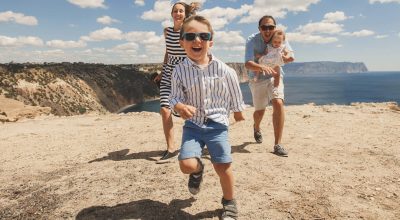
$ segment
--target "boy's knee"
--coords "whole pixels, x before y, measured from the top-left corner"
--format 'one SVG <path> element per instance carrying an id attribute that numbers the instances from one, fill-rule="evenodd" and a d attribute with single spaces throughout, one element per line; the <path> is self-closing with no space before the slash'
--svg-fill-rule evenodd
<path id="1" fill-rule="evenodd" d="M 182 172 L 182 173 L 189 174 L 194 172 L 197 171 L 198 167 L 198 162 L 196 158 L 189 158 L 191 159 L 187 159 L 179 161 L 180 168 Z"/>
<path id="2" fill-rule="evenodd" d="M 230 173 L 231 171 L 231 163 L 222 163 L 220 164 L 213 164 L 215 170 L 219 176 L 224 175 L 226 175 Z"/>

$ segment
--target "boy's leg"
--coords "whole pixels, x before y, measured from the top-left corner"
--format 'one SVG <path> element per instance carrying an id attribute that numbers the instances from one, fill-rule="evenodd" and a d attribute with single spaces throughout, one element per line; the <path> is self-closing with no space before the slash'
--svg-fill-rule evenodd
<path id="1" fill-rule="evenodd" d="M 213 166 L 220 179 L 220 182 L 223 193 L 223 198 L 226 200 L 232 200 L 234 197 L 234 178 L 231 166 L 231 163 L 227 163 L 223 164 L 219 163 L 214 163 Z"/>
<path id="2" fill-rule="evenodd" d="M 201 128 L 197 127 L 197 125 L 187 121 L 183 127 L 182 142 L 180 153 L 178 158 L 181 171 L 186 174 L 190 174 L 188 183 L 189 191 L 193 194 L 197 194 L 200 190 L 200 185 L 202 181 L 202 177 L 204 169 L 204 166 L 200 160 L 202 149 L 204 146 L 204 142 L 201 141 L 200 136 L 201 132 Z"/>

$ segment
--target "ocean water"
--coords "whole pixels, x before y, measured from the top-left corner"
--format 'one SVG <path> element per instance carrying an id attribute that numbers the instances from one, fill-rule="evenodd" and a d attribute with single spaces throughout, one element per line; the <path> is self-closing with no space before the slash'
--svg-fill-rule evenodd
<path id="1" fill-rule="evenodd" d="M 318 76 L 285 76 L 284 80 L 285 86 L 285 105 L 294 105 L 312 103 L 319 105 L 330 104 L 336 104 L 347 105 L 353 102 L 385 102 L 392 101 L 400 103 L 400 72 L 367 72 L 369 73 L 347 74 L 341 74 Z M 134 112 L 142 111 L 159 112 L 159 100 L 154 100 L 130 107 L 125 112 L 133 111 Z M 251 93 L 247 82 L 240 84 L 244 99 L 246 104 L 252 105 Z"/>

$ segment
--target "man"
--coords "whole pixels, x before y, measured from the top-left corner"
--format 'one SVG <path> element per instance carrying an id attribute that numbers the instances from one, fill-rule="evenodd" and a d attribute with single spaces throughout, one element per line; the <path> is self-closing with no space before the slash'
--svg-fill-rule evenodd
<path id="1" fill-rule="evenodd" d="M 272 117 L 273 123 L 275 143 L 274 144 L 274 154 L 281 156 L 288 157 L 288 152 L 282 147 L 281 142 L 284 124 L 284 96 L 283 71 L 280 70 L 281 75 L 278 90 L 273 93 L 273 76 L 278 73 L 272 68 L 258 63 L 257 57 L 263 54 L 267 46 L 271 39 L 276 27 L 276 20 L 271 16 L 265 15 L 259 21 L 259 27 L 258 25 L 259 32 L 252 35 L 247 39 L 245 55 L 245 66 L 248 70 L 249 74 L 249 84 L 252 95 L 253 103 L 255 110 L 253 114 L 254 124 L 254 137 L 257 143 L 262 143 L 263 139 L 261 134 L 260 125 L 264 115 L 266 106 L 270 103 L 272 103 L 273 111 Z M 292 54 L 290 57 L 281 57 L 285 63 L 291 62 L 295 61 Z M 255 73 L 261 73 L 259 78 L 257 80 L 253 80 Z M 287 40 L 284 45 L 291 50 L 292 50 Z"/>

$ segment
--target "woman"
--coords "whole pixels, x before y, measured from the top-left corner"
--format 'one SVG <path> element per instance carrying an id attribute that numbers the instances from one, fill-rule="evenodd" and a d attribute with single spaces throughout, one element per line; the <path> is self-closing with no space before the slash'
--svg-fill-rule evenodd
<path id="1" fill-rule="evenodd" d="M 177 64 L 184 60 L 186 56 L 184 49 L 180 47 L 179 40 L 181 26 L 182 26 L 184 19 L 194 14 L 197 9 L 199 9 L 199 3 L 192 3 L 189 5 L 183 2 L 178 2 L 173 5 L 171 12 L 171 15 L 173 19 L 173 27 L 168 27 L 164 29 L 164 34 L 166 45 L 166 50 L 164 58 L 163 69 L 161 74 L 154 79 L 158 82 L 161 78 L 160 89 L 160 102 L 161 108 L 160 112 L 162 119 L 164 133 L 167 144 L 167 149 L 156 163 L 160 164 L 170 162 L 178 153 L 175 145 L 173 127 L 172 114 L 169 102 L 169 97 L 171 90 L 171 77 L 172 71 L 176 64 Z"/>

